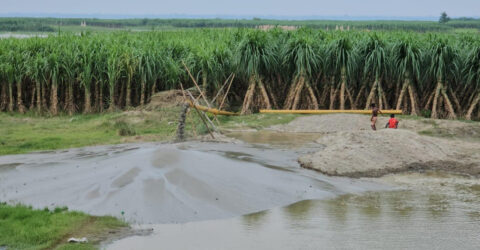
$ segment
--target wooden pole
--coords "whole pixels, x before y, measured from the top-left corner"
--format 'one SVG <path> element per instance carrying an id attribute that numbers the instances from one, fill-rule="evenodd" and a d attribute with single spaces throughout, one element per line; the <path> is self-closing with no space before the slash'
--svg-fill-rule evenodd
<path id="1" fill-rule="evenodd" d="M 194 122 L 192 117 L 189 118 L 191 119 L 189 119 L 191 123 L 192 129 L 194 136 L 195 137 L 197 136 L 195 123 Z M 185 103 L 189 102 L 188 101 L 187 96 L 185 94 L 185 90 L 184 90 L 182 82 L 180 82 L 180 86 L 182 91 L 182 94 L 184 98 Z M 187 112 L 187 117 L 188 119 L 188 114 L 190 113 L 189 109 Z"/>
<path id="2" fill-rule="evenodd" d="M 204 117 L 202 115 L 200 111 L 195 107 L 194 107 L 200 117 L 202 121 L 206 127 L 208 131 L 212 138 L 212 139 L 216 139 L 215 138 L 213 134 L 207 124 Z"/>
<path id="3" fill-rule="evenodd" d="M 211 106 L 203 93 L 203 92 L 192 75 L 185 63 L 182 60 L 182 63 L 184 66 L 188 74 L 194 83 L 196 87 L 203 99 L 206 103 L 209 108 L 211 108 Z"/>
<path id="4" fill-rule="evenodd" d="M 221 103 L 220 104 L 219 109 L 220 111 L 222 107 L 229 92 L 231 86 L 235 77 L 235 75 L 234 73 L 230 81 L 229 85 L 223 98 L 222 99 Z M 217 115 L 215 115 L 215 117 L 218 123 L 219 123 L 218 118 L 217 120 Z"/>
<path id="5" fill-rule="evenodd" d="M 204 112 L 202 117 L 201 115 L 202 120 L 206 119 L 212 127 L 214 131 L 218 131 L 217 130 L 214 124 L 213 123 Z M 195 101 L 195 99 L 189 91 L 187 91 L 187 93 L 190 97 L 193 100 L 191 101 Z M 196 104 L 195 103 L 191 103 L 194 105 L 192 105 L 199 113 L 200 115 L 200 111 L 198 109 Z M 209 127 L 207 126 L 207 128 L 209 131 L 211 133 Z M 203 122 L 207 123 L 205 121 Z M 212 135 L 213 138 L 213 134 L 210 135 Z M 206 125 L 208 124 L 204 124 Z"/>
<path id="6" fill-rule="evenodd" d="M 218 92 L 214 98 L 213 97 L 212 103 L 215 103 L 216 99 L 217 99 L 221 92 L 227 84 L 227 82 L 228 84 L 231 77 L 232 77 L 233 73 L 226 79 L 226 80 Z"/>
<path id="7" fill-rule="evenodd" d="M 180 86 L 182 91 L 182 94 L 184 98 L 184 101 L 187 102 L 188 100 L 186 95 L 185 94 L 185 90 L 184 90 L 182 82 L 180 82 Z"/>
<path id="8" fill-rule="evenodd" d="M 231 86 L 235 77 L 235 74 L 233 74 L 233 76 L 231 80 L 230 81 L 229 85 L 225 94 L 223 98 L 219 107 L 219 110 L 221 110 L 221 108 L 222 108 L 228 94 Z"/>
<path id="9" fill-rule="evenodd" d="M 216 103 L 215 102 L 215 101 L 223 89 L 229 81 L 230 77 L 232 77 L 232 74 L 234 73 L 231 73 L 224 83 L 220 89 L 217 94 L 212 101 L 212 104 Z M 216 114 L 215 113 L 214 118 L 218 126 L 220 126 L 220 123 L 218 119 Z"/>

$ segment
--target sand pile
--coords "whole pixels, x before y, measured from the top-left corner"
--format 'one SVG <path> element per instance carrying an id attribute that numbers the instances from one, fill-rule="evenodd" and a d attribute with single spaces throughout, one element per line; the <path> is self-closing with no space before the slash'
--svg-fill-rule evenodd
<path id="1" fill-rule="evenodd" d="M 303 167 L 314 169 L 326 174 L 356 177 L 367 176 L 379 176 L 390 173 L 412 170 L 421 170 L 433 168 L 444 170 L 458 171 L 463 173 L 480 174 L 480 161 L 474 162 L 474 155 L 466 156 L 467 149 L 458 142 L 450 142 L 440 139 L 419 135 L 415 132 L 404 130 L 389 130 L 385 129 L 376 132 L 370 131 L 342 132 L 326 135 L 316 142 L 325 145 L 324 149 L 318 152 L 300 157 L 299 161 Z"/>
<path id="2" fill-rule="evenodd" d="M 288 124 L 272 127 L 273 130 L 285 132 L 310 132 L 324 134 L 316 142 L 323 145 L 321 151 L 299 157 L 299 162 L 303 167 L 317 170 L 328 175 L 334 175 L 356 177 L 375 177 L 387 174 L 412 170 L 421 171 L 431 169 L 442 170 L 459 173 L 480 176 L 480 143 L 453 139 L 445 139 L 422 135 L 416 132 L 431 131 L 435 134 L 438 129 L 452 133 L 458 130 L 467 131 L 471 134 L 475 134 L 476 130 L 471 128 L 479 125 L 456 121 L 445 121 L 421 119 L 415 120 L 400 120 L 400 130 L 383 129 L 389 117 L 379 117 L 377 125 L 378 131 L 371 131 L 368 115 L 335 114 L 330 115 L 309 116 L 300 117 Z"/>

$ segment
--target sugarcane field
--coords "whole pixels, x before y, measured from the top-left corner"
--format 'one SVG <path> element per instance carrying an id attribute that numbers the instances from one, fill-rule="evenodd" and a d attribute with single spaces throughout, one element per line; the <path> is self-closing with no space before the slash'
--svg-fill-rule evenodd
<path id="1" fill-rule="evenodd" d="M 40 4 L 31 0 L 7 1 L 0 10 L 0 250 L 25 249 L 334 249 L 480 249 L 480 19 L 473 10 L 480 8 L 476 1 L 459 0 L 457 4 L 428 0 L 413 7 L 393 1 L 354 2 L 350 0 L 286 3 L 271 0 L 221 3 L 185 0 L 177 2 L 141 0 L 136 2 L 103 0 L 79 2 L 54 0 Z"/>

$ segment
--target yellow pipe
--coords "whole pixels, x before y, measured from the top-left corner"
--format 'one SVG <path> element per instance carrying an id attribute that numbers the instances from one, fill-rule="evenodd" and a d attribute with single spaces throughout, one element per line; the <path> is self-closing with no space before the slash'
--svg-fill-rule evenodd
<path id="1" fill-rule="evenodd" d="M 200 105 L 195 105 L 191 102 L 189 102 L 190 106 L 190 107 L 194 107 L 199 110 L 211 113 L 215 115 L 221 115 L 234 116 L 239 114 L 237 113 L 231 112 L 219 110 L 214 108 L 210 108 Z"/>
<path id="2" fill-rule="evenodd" d="M 261 110 L 258 112 L 262 113 L 266 113 L 287 114 L 329 114 L 340 113 L 361 114 L 370 114 L 373 112 L 370 110 Z M 382 110 L 380 111 L 384 114 L 402 114 L 402 110 Z"/>

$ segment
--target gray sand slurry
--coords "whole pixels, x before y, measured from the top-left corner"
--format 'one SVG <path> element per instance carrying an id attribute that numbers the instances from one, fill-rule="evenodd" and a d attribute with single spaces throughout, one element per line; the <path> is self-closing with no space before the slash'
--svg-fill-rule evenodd
<path id="1" fill-rule="evenodd" d="M 291 151 L 254 147 L 248 144 L 190 142 L 179 144 L 137 144 L 83 148 L 60 151 L 8 156 L 0 157 L 0 200 L 12 203 L 20 202 L 38 208 L 60 206 L 67 206 L 72 210 L 79 210 L 95 215 L 111 215 L 125 218 L 128 222 L 141 224 L 156 223 L 176 223 L 212 219 L 226 218 L 281 206 L 302 200 L 328 198 L 345 193 L 389 188 L 381 184 L 326 176 L 300 168 L 296 161 L 298 154 Z"/>

